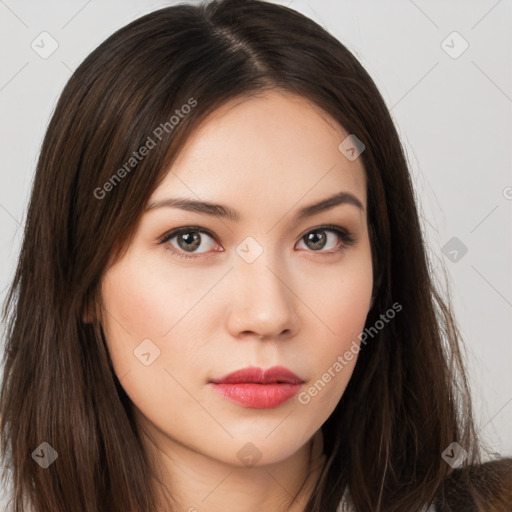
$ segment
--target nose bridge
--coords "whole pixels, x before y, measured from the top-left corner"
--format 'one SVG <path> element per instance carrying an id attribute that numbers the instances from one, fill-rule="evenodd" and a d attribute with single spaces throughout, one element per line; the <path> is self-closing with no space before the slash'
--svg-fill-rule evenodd
<path id="1" fill-rule="evenodd" d="M 275 250 L 258 242 L 253 237 L 249 237 L 236 248 L 239 257 L 236 262 L 234 270 L 234 276 L 236 283 L 231 301 L 230 327 L 239 333 L 251 332 L 266 337 L 276 336 L 287 330 L 293 331 L 297 326 L 297 320 L 294 295 L 291 290 L 294 286 L 290 282 L 291 278 L 282 260 L 278 258 Z M 267 242 L 272 237 L 266 237 Z"/>

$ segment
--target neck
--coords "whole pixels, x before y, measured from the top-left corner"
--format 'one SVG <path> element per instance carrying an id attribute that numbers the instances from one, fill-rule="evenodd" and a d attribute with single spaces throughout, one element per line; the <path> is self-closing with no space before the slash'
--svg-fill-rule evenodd
<path id="1" fill-rule="evenodd" d="M 223 512 L 235 509 L 239 512 L 259 512 L 263 510 L 271 512 L 303 512 L 318 480 L 325 461 L 321 431 L 288 458 L 272 464 L 250 467 L 232 465 L 197 452 L 164 435 L 161 431 L 145 423 L 142 429 L 142 438 L 150 460 L 157 471 L 160 481 L 168 491 L 177 510 L 192 512 Z M 156 491 L 161 505 L 157 510 L 168 510 L 164 500 L 164 492 L 160 483 Z"/>

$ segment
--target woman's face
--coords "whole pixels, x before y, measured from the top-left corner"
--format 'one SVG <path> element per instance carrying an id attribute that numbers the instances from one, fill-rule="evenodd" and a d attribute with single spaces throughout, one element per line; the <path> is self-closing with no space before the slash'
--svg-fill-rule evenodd
<path id="1" fill-rule="evenodd" d="M 285 459 L 302 447 L 329 417 L 344 392 L 356 362 L 359 340 L 371 302 L 372 268 L 366 213 L 366 182 L 361 159 L 338 148 L 348 134 L 327 115 L 302 98 L 273 90 L 261 97 L 232 100 L 206 119 L 191 137 L 163 181 L 153 193 L 126 255 L 107 270 L 102 281 L 103 325 L 116 374 L 135 407 L 137 418 L 158 442 L 162 450 L 171 452 L 175 446 L 234 465 L 269 464 Z M 298 382 L 277 383 L 287 379 L 277 371 L 273 383 L 215 384 L 211 382 L 237 370 L 253 367 L 265 370 L 277 366 L 286 368 L 299 378 Z M 324 208 L 306 208 L 342 192 L 349 199 Z M 170 198 L 223 205 L 182 209 Z M 170 232 L 183 227 L 181 234 Z M 342 232 L 352 235 L 352 243 Z"/>

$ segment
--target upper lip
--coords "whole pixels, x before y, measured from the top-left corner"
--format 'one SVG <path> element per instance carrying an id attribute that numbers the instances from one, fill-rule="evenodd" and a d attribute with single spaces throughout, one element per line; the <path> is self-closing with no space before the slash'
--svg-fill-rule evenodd
<path id="1" fill-rule="evenodd" d="M 217 379 L 212 379 L 209 381 L 216 384 L 225 383 L 259 383 L 263 384 L 280 383 L 286 383 L 297 384 L 305 382 L 302 379 L 290 370 L 281 366 L 275 366 L 265 370 L 261 368 L 252 366 L 235 371 Z"/>

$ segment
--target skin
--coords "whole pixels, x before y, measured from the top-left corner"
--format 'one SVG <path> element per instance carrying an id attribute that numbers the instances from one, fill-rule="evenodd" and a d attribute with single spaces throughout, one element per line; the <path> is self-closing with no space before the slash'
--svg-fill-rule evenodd
<path id="1" fill-rule="evenodd" d="M 360 158 L 350 162 L 337 147 L 348 133 L 322 110 L 297 95 L 275 90 L 256 97 L 232 100 L 206 118 L 190 138 L 148 203 L 172 197 L 184 197 L 223 204 L 241 213 L 239 222 L 169 207 L 152 208 L 144 213 L 126 254 L 106 271 L 102 280 L 103 324 L 112 361 L 119 379 L 135 407 L 137 421 L 146 448 L 161 477 L 182 511 L 218 512 L 233 509 L 233 502 L 239 512 L 282 511 L 303 511 L 320 471 L 311 467 L 312 441 L 321 435 L 319 429 L 333 411 L 349 381 L 357 356 L 347 363 L 306 405 L 296 397 L 273 409 L 246 408 L 212 391 L 209 380 L 248 366 L 285 366 L 305 380 L 300 391 L 308 390 L 357 339 L 363 329 L 370 306 L 373 277 L 366 211 L 366 175 Z M 346 203 L 302 220 L 292 221 L 296 210 L 344 190 L 353 193 L 364 206 L 364 211 Z M 177 237 L 162 245 L 158 240 L 171 229 L 193 226 L 209 230 L 215 238 L 201 232 L 199 247 Z M 264 251 L 250 264 L 236 250 L 250 236 Z M 354 244 L 343 248 L 344 242 L 335 232 L 314 228 L 330 223 L 350 231 L 357 238 Z M 144 339 L 150 339 L 149 354 L 161 353 L 147 367 L 133 354 Z M 250 467 L 236 453 L 249 442 L 255 446 L 249 450 L 261 459 Z M 312 231 L 327 237 L 324 246 L 304 238 Z M 190 261 L 179 257 L 171 251 L 195 255 Z M 302 493 L 291 505 L 292 497 L 305 481 Z"/>

